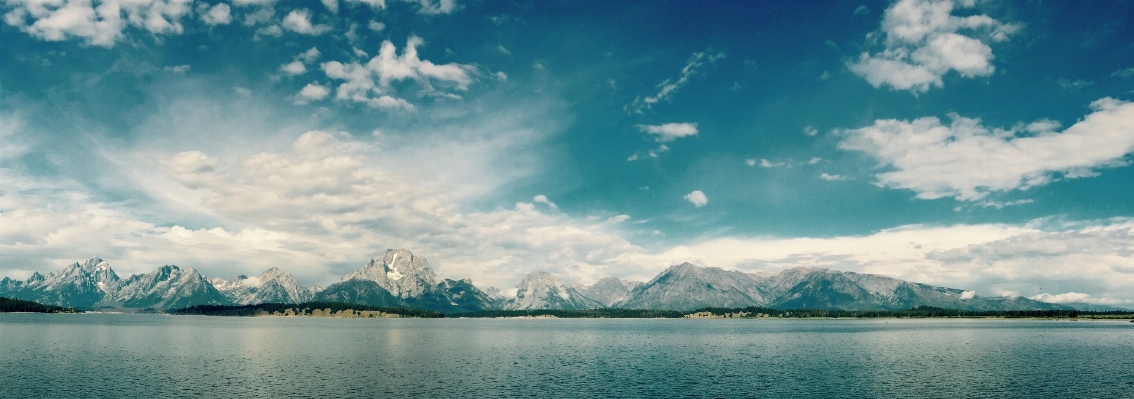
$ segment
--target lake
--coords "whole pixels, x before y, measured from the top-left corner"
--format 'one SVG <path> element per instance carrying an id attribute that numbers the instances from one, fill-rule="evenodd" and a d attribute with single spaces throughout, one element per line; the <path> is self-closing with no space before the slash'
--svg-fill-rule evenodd
<path id="1" fill-rule="evenodd" d="M 1134 397 L 1134 324 L 1126 321 L 1078 321 L 953 319 L 779 320 L 543 319 L 350 319 L 89 314 L 0 314 L 0 397 L 204 397 L 208 398 L 297 397 L 763 397 L 1044 398 L 1089 397 Z"/>

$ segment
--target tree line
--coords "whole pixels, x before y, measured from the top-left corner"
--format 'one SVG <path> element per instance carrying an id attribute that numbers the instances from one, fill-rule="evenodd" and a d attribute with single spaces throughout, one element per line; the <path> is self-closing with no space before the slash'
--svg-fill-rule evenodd
<path id="1" fill-rule="evenodd" d="M 373 311 L 399 315 L 407 317 L 422 318 L 439 318 L 445 316 L 440 312 L 422 309 L 394 307 L 384 307 L 334 302 L 306 302 L 298 304 L 270 303 L 246 305 L 199 305 L 173 310 L 168 313 L 179 315 L 241 316 L 253 316 L 260 312 L 273 313 L 284 313 L 289 309 L 298 314 L 310 313 L 314 310 L 329 310 L 334 313 L 345 310 L 360 311 Z"/>
<path id="2" fill-rule="evenodd" d="M 0 297 L 0 313 L 7 312 L 51 313 L 76 313 L 75 309 L 52 305 L 41 304 L 36 302 Z"/>

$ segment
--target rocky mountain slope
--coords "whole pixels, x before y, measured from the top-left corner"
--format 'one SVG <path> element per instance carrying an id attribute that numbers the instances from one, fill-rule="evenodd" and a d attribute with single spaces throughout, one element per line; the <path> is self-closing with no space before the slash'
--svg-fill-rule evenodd
<path id="1" fill-rule="evenodd" d="M 793 268 L 774 274 L 749 274 L 709 267 L 703 268 L 686 264 L 671 267 L 649 282 L 633 291 L 629 300 L 618 306 L 626 308 L 691 310 L 701 307 L 730 307 L 763 306 L 784 309 L 800 309 L 805 308 L 859 310 L 893 310 L 924 306 L 970 310 L 1027 310 L 1064 309 L 1069 307 L 1036 301 L 1020 297 L 1013 298 L 973 296 L 963 297 L 964 290 L 932 286 L 876 275 L 845 272 L 821 268 Z"/>
<path id="2" fill-rule="evenodd" d="M 632 282 L 612 277 L 606 277 L 589 286 L 583 286 L 577 287 L 578 291 L 586 297 L 596 301 L 605 307 L 615 307 L 629 299 L 631 294 L 634 289 L 644 284 L 640 282 Z"/>
<path id="3" fill-rule="evenodd" d="M 381 256 L 368 262 L 362 269 L 348 273 L 341 281 L 326 288 L 316 296 L 316 300 L 331 300 L 337 298 L 358 298 L 367 302 L 357 302 L 375 306 L 405 306 L 447 312 L 466 312 L 493 308 L 494 301 L 489 295 L 472 284 L 470 280 L 457 280 L 445 279 L 437 283 L 435 274 L 425 258 L 414 255 L 405 249 L 388 249 Z M 386 295 L 397 299 L 392 302 Z M 360 283 L 369 281 L 375 284 Z"/>
<path id="4" fill-rule="evenodd" d="M 89 308 L 101 301 L 110 293 L 116 292 L 119 282 L 119 278 L 107 262 L 97 257 L 93 257 L 81 264 L 77 262 L 66 267 L 60 272 L 44 276 L 36 272 L 26 281 L 15 281 L 6 277 L 0 281 L 0 295 L 52 305 L 79 308 Z"/>
<path id="5" fill-rule="evenodd" d="M 705 307 L 741 307 L 766 305 L 770 302 L 763 288 L 757 282 L 757 278 L 749 274 L 712 267 L 701 268 L 688 263 L 669 267 L 653 279 L 632 291 L 628 300 L 618 306 L 623 308 L 646 309 L 689 310 Z"/>
<path id="6" fill-rule="evenodd" d="M 309 301 L 313 299 L 316 291 L 300 285 L 291 273 L 274 267 L 266 271 L 256 278 L 249 278 L 243 275 L 227 280 L 217 278 L 209 279 L 210 283 L 222 293 L 231 303 L 243 305 L 266 303 L 300 303 Z"/>
<path id="7" fill-rule="evenodd" d="M 574 288 L 564 284 L 552 274 L 544 272 L 534 272 L 529 274 L 516 286 L 517 290 L 516 297 L 508 299 L 503 303 L 502 308 L 508 310 L 548 309 L 575 310 L 599 308 L 604 307 L 602 303 L 586 297 Z"/>
<path id="8" fill-rule="evenodd" d="M 135 275 L 121 281 L 118 289 L 111 295 L 107 295 L 95 307 L 112 307 L 168 309 L 207 304 L 219 305 L 231 303 L 214 286 L 193 268 L 182 269 L 172 265 L 165 265 L 150 273 Z"/>

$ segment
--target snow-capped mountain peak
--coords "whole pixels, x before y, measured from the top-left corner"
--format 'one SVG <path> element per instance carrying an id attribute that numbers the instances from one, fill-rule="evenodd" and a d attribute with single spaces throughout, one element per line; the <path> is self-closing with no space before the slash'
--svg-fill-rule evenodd
<path id="1" fill-rule="evenodd" d="M 516 297 L 507 300 L 504 304 L 504 308 L 512 310 L 539 309 L 563 309 L 567 310 L 601 308 L 602 304 L 588 298 L 572 287 L 565 285 L 555 276 L 546 272 L 531 272 L 516 287 Z"/>
<path id="2" fill-rule="evenodd" d="M 419 297 L 437 285 L 436 276 L 425 258 L 416 256 L 404 249 L 388 249 L 379 257 L 370 261 L 366 266 L 359 270 L 347 274 L 341 281 L 347 281 L 353 279 L 371 280 L 394 295 L 402 298 Z"/>

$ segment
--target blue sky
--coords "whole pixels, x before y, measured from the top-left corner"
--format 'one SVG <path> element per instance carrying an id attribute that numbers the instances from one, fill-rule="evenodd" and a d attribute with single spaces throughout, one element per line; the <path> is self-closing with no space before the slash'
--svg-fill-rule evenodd
<path id="1" fill-rule="evenodd" d="M 169 263 L 224 277 L 282 267 L 309 284 L 327 284 L 387 248 L 405 248 L 429 259 L 442 277 L 471 277 L 478 285 L 508 287 L 529 271 L 546 270 L 583 284 L 610 275 L 643 281 L 677 261 L 748 271 L 824 266 L 973 290 L 979 295 L 1022 295 L 1044 300 L 1134 304 L 1134 49 L 1131 2 L 1051 3 L 918 1 L 809 3 L 357 1 L 9 1 L 0 28 L 0 274 L 21 277 L 99 254 L 125 275 Z"/>

